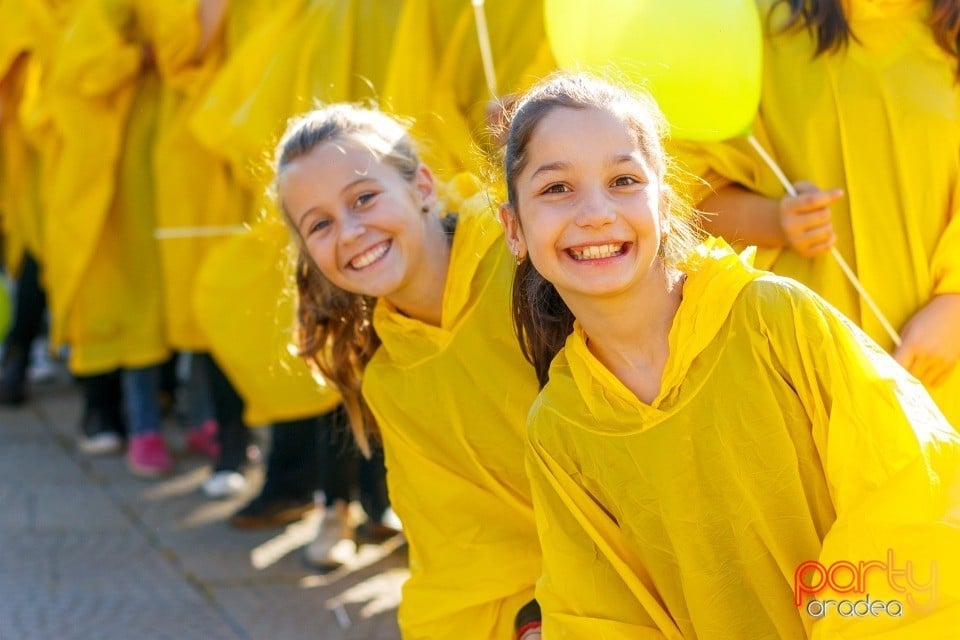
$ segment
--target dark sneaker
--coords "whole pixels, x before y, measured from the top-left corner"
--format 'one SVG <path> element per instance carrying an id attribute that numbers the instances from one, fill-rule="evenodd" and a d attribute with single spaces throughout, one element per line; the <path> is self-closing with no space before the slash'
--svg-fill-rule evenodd
<path id="1" fill-rule="evenodd" d="M 253 529 L 279 527 L 298 521 L 316 508 L 312 498 L 305 499 L 266 497 L 261 494 L 230 518 L 229 522 L 233 527 L 241 529 Z"/>

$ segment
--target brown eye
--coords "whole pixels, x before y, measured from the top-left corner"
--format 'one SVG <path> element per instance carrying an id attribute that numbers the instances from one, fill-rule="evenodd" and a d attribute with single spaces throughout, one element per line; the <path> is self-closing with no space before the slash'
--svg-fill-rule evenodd
<path id="1" fill-rule="evenodd" d="M 621 187 L 634 185 L 635 184 L 639 184 L 639 181 L 635 178 L 631 176 L 618 176 L 613 182 L 613 186 Z"/>

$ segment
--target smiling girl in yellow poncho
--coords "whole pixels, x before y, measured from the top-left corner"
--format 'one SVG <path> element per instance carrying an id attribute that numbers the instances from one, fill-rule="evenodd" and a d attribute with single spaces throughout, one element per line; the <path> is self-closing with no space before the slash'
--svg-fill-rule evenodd
<path id="1" fill-rule="evenodd" d="M 536 392 L 536 380 L 514 341 L 508 303 L 512 262 L 502 243 L 502 231 L 483 191 L 457 206 L 452 197 L 447 203 L 460 215 L 447 217 L 431 172 L 419 161 L 402 126 L 383 114 L 340 104 L 310 113 L 292 123 L 277 152 L 278 197 L 300 247 L 297 271 L 299 346 L 302 354 L 341 392 L 361 444 L 378 428 L 385 455 L 390 498 L 408 536 L 411 577 L 404 586 L 398 621 L 405 640 L 448 638 L 483 640 L 509 638 L 516 614 L 531 599 L 540 564 L 528 486 L 523 467 L 523 418 Z"/>
<path id="2" fill-rule="evenodd" d="M 751 268 L 721 241 L 711 240 L 692 250 L 689 224 L 669 187 L 655 106 L 626 91 L 584 76 L 559 76 L 535 88 L 520 100 L 511 125 L 505 158 L 510 202 L 503 210 L 509 240 L 520 259 L 513 300 L 524 346 L 545 385 L 529 414 L 530 475 L 545 567 L 536 592 L 543 611 L 545 638 L 731 638 L 950 638 L 960 617 L 960 441 L 921 386 L 836 311 L 798 283 Z M 834 590 L 798 567 L 862 562 L 887 563 L 889 549 L 916 568 L 917 585 L 904 596 L 878 574 L 864 584 L 871 600 L 906 600 L 902 617 L 824 615 L 808 600 L 852 600 L 848 574 L 835 574 Z"/>

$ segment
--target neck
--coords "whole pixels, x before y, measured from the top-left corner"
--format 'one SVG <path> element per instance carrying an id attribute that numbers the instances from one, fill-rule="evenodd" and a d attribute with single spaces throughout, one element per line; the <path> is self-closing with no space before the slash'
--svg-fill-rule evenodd
<path id="1" fill-rule="evenodd" d="M 385 299 L 406 316 L 434 326 L 440 326 L 441 322 L 443 297 L 449 266 L 451 249 L 448 235 L 441 226 L 440 220 L 436 219 L 427 228 L 423 255 L 419 257 L 419 262 L 408 282 Z"/>
<path id="2" fill-rule="evenodd" d="M 570 300 L 568 304 L 588 337 L 588 346 L 593 355 L 642 399 L 648 402 L 657 395 L 661 375 L 669 353 L 669 333 L 681 301 L 683 276 L 681 272 L 661 266 L 650 271 L 648 276 L 641 284 L 622 295 L 608 299 Z"/>

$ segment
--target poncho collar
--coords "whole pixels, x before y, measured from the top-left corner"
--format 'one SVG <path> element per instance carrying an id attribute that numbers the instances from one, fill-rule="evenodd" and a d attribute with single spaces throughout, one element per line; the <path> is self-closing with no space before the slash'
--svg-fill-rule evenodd
<path id="1" fill-rule="evenodd" d="M 754 252 L 752 247 L 739 256 L 722 239 L 710 238 L 695 250 L 681 266 L 687 277 L 683 286 L 683 297 L 669 333 L 669 355 L 663 374 L 660 392 L 650 405 L 642 402 L 589 351 L 584 330 L 577 322 L 565 345 L 564 353 L 574 382 L 590 413 L 597 417 L 597 429 L 623 431 L 620 425 L 625 420 L 636 425 L 638 413 L 645 427 L 671 414 L 683 404 L 686 375 L 692 363 L 715 338 L 724 324 L 737 297 L 746 285 L 765 273 L 750 266 Z"/>
<path id="2" fill-rule="evenodd" d="M 382 298 L 378 300 L 373 312 L 373 324 L 382 342 L 382 346 L 394 361 L 411 364 L 446 347 L 459 326 L 477 301 L 472 294 L 476 288 L 473 282 L 483 260 L 496 242 L 504 243 L 502 228 L 491 207 L 491 195 L 481 192 L 463 202 L 459 208 L 459 219 L 451 250 L 450 263 L 442 299 L 441 325 L 437 327 L 403 315 L 391 304 Z"/>

